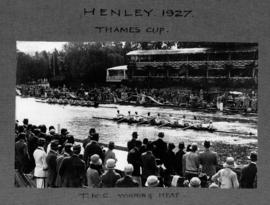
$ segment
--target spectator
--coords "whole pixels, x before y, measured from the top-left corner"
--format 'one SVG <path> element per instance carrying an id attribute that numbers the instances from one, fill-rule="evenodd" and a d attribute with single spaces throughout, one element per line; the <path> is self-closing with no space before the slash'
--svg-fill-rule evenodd
<path id="1" fill-rule="evenodd" d="M 148 177 L 145 184 L 146 187 L 161 187 L 160 181 L 159 180 L 157 176 L 153 175 L 152 175 Z"/>
<path id="2" fill-rule="evenodd" d="M 99 156 L 100 155 L 95 154 L 91 156 L 91 159 L 89 168 L 87 170 L 87 181 L 88 187 L 100 187 L 101 185 L 101 176 L 103 172 L 102 166 L 102 162 Z"/>
<path id="3" fill-rule="evenodd" d="M 240 187 L 243 188 L 254 188 L 258 187 L 256 186 L 257 168 L 256 161 L 257 163 L 257 153 L 252 151 L 249 157 L 250 161 L 249 165 L 246 166 L 242 169 L 240 181 Z"/>
<path id="4" fill-rule="evenodd" d="M 153 145 L 153 153 L 155 157 L 161 160 L 161 163 L 164 163 L 164 158 L 166 154 L 167 150 L 167 143 L 163 141 L 164 135 L 163 131 L 162 133 L 161 131 L 158 135 L 158 139 L 152 143 Z"/>
<path id="5" fill-rule="evenodd" d="M 205 150 L 199 154 L 199 162 L 202 167 L 202 173 L 205 173 L 207 176 L 212 177 L 216 172 L 216 167 L 218 164 L 218 158 L 217 153 L 210 150 L 210 141 L 205 141 L 204 144 Z"/>
<path id="6" fill-rule="evenodd" d="M 17 170 L 21 173 L 25 173 L 27 169 L 27 166 L 29 161 L 29 157 L 28 148 L 27 146 L 25 133 L 20 133 L 18 136 L 18 140 L 15 144 L 15 169 L 19 169 Z"/>
<path id="7" fill-rule="evenodd" d="M 129 142 L 128 140 L 127 146 L 129 152 L 132 148 L 134 148 L 138 137 L 138 133 L 137 132 L 133 132 L 132 134 L 132 138 Z"/>
<path id="8" fill-rule="evenodd" d="M 119 175 L 116 171 L 115 173 L 115 167 L 116 163 L 114 159 L 108 159 L 106 162 L 106 169 L 107 169 L 103 175 L 102 173 L 101 179 L 102 187 L 115 187 L 115 184 L 117 180 L 121 178 L 120 173 Z"/>
<path id="9" fill-rule="evenodd" d="M 79 145 L 74 145 L 73 148 L 73 155 L 69 157 L 64 158 L 61 165 L 60 166 L 59 171 L 59 175 L 61 176 L 63 184 L 61 185 L 64 187 L 82 187 L 84 183 L 85 175 L 85 162 L 79 158 L 79 155 L 81 150 L 81 146 Z"/>
<path id="10" fill-rule="evenodd" d="M 133 170 L 133 165 L 131 164 L 127 164 L 124 168 L 124 177 L 120 178 L 116 183 L 116 187 L 138 187 L 139 185 L 139 183 L 132 178 L 132 174 L 134 169 Z"/>
<path id="11" fill-rule="evenodd" d="M 98 154 L 102 161 L 104 162 L 104 154 L 101 147 L 98 143 L 99 139 L 99 135 L 100 134 L 97 133 L 93 134 L 91 142 L 87 144 L 87 145 L 84 151 L 84 160 L 86 163 L 86 167 L 90 167 L 89 166 L 90 157 L 95 154 Z"/>
<path id="12" fill-rule="evenodd" d="M 146 152 L 142 153 L 141 157 L 142 163 L 142 185 L 144 186 L 146 181 L 148 177 L 148 176 L 153 175 L 157 175 L 158 170 L 155 157 L 152 152 L 151 149 L 151 144 L 149 144 L 149 145 Z"/>
<path id="13" fill-rule="evenodd" d="M 191 151 L 186 153 L 183 157 L 183 173 L 185 174 L 185 178 L 190 181 L 192 177 L 198 177 L 199 165 L 199 158 L 197 152 L 197 146 L 194 142 L 191 147 Z"/>
<path id="14" fill-rule="evenodd" d="M 175 174 L 176 158 L 176 156 L 174 152 L 173 151 L 175 147 L 174 143 L 169 143 L 168 146 L 168 151 L 166 153 L 164 164 L 167 170 L 169 175 L 171 175 Z"/>
<path id="15" fill-rule="evenodd" d="M 56 166 L 57 175 L 56 182 L 56 186 L 58 187 L 62 187 L 63 181 L 60 175 L 59 174 L 59 170 L 61 166 L 63 159 L 67 157 L 70 157 L 73 153 L 71 149 L 73 145 L 69 143 L 66 143 L 64 147 L 64 152 L 57 157 L 56 162 L 57 163 Z"/>
<path id="16" fill-rule="evenodd" d="M 57 140 L 53 140 L 51 143 L 51 147 L 50 151 L 47 156 L 46 158 L 46 162 L 48 166 L 47 187 L 56 187 L 57 170 L 56 168 L 57 164 L 57 160 L 58 152 L 57 154 L 58 146 L 58 142 Z"/>
<path id="17" fill-rule="evenodd" d="M 83 147 L 85 150 L 85 146 L 86 147 L 89 142 L 90 144 L 91 139 L 94 133 L 95 135 L 96 131 L 95 128 L 91 128 L 89 131 L 89 135 L 88 136 L 83 142 Z"/>
<path id="18" fill-rule="evenodd" d="M 198 177 L 195 177 L 191 178 L 191 179 L 189 183 L 189 187 L 192 188 L 200 188 L 201 186 L 201 181 Z"/>
<path id="19" fill-rule="evenodd" d="M 47 171 L 47 167 L 46 158 L 47 156 L 45 151 L 44 148 L 46 141 L 44 138 L 39 138 L 38 142 L 38 146 L 34 152 L 33 154 L 35 162 L 34 176 L 36 179 L 36 187 L 39 188 L 45 188 L 45 182 Z"/>
<path id="20" fill-rule="evenodd" d="M 183 161 L 183 157 L 185 153 L 184 150 L 185 147 L 184 142 L 180 142 L 178 146 L 179 149 L 177 153 L 176 154 L 176 173 L 181 176 L 183 176 L 183 164 L 182 166 Z"/>
<path id="21" fill-rule="evenodd" d="M 220 170 L 214 175 L 212 176 L 212 180 L 215 181 L 217 180 L 219 182 L 221 190 L 222 189 L 228 189 L 235 188 L 233 189 L 239 188 L 239 184 L 236 173 L 232 170 L 235 166 L 234 162 L 234 158 L 232 157 L 227 157 L 226 161 L 223 166 L 224 166 L 224 168 Z"/>
<path id="22" fill-rule="evenodd" d="M 113 150 L 115 147 L 115 146 L 114 142 L 110 141 L 112 142 L 109 142 L 108 146 L 108 150 L 105 152 L 105 156 L 104 161 L 105 162 L 109 159 L 113 159 L 117 162 L 116 156 Z"/>
<path id="23" fill-rule="evenodd" d="M 140 169 L 142 165 L 141 156 L 140 150 L 142 143 L 141 141 L 137 140 L 135 144 L 135 147 L 131 149 L 128 153 L 127 158 L 128 163 L 133 165 L 134 168 L 133 175 L 140 184 L 140 175 L 141 177 Z"/>

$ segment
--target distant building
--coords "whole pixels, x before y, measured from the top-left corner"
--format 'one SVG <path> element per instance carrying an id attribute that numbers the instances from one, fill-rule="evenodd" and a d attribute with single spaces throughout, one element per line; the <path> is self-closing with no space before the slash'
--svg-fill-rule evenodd
<path id="1" fill-rule="evenodd" d="M 188 82 L 213 83 L 211 84 L 219 83 L 221 79 L 225 79 L 228 81 L 241 81 L 241 83 L 248 81 L 254 82 L 254 84 L 257 84 L 258 70 L 258 49 L 256 46 L 244 47 L 246 48 L 232 49 L 194 48 L 186 48 L 170 50 L 138 50 L 132 51 L 127 54 L 129 60 L 127 69 L 128 80 L 131 82 L 137 82 L 141 81 L 154 82 Z"/>
<path id="2" fill-rule="evenodd" d="M 127 79 L 126 70 L 127 72 L 127 65 L 121 65 L 123 66 L 118 66 L 110 68 L 107 69 L 106 80 L 106 82 L 114 83 L 118 83 L 122 82 L 122 81 Z"/>

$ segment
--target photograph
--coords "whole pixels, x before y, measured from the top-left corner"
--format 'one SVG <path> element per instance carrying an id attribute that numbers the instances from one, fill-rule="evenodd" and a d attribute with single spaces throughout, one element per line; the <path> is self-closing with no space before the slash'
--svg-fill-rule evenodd
<path id="1" fill-rule="evenodd" d="M 51 41 L 16 41 L 15 138 L 14 187 L 43 189 L 54 188 L 114 188 L 125 187 L 152 188 L 156 187 L 165 188 L 171 187 L 209 189 L 257 189 L 258 130 L 258 42 L 133 41 L 95 41 L 83 42 Z"/>

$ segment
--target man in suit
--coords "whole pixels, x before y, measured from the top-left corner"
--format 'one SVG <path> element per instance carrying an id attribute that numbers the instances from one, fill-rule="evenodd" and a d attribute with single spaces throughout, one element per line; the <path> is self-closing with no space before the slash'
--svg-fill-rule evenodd
<path id="1" fill-rule="evenodd" d="M 218 163 L 218 157 L 217 153 L 210 150 L 210 141 L 205 141 L 204 144 L 205 150 L 203 152 L 199 153 L 199 163 L 202 167 L 202 172 L 204 173 L 208 176 L 212 177 L 216 172 L 216 167 Z"/>
<path id="2" fill-rule="evenodd" d="M 134 148 L 138 137 L 138 133 L 137 132 L 133 132 L 132 134 L 132 138 L 129 142 L 128 140 L 127 146 L 129 152 L 132 148 Z"/>
<path id="3" fill-rule="evenodd" d="M 161 131 L 158 135 L 158 139 L 152 143 L 153 145 L 153 153 L 155 157 L 161 160 L 161 163 L 164 163 L 165 158 L 167 150 L 167 143 L 163 141 L 164 135 L 163 131 L 162 133 Z"/>
<path id="4" fill-rule="evenodd" d="M 28 149 L 26 141 L 26 137 L 25 133 L 20 133 L 18 136 L 18 140 L 15 144 L 15 169 L 19 169 L 17 170 L 21 173 L 23 173 L 25 172 L 27 167 L 27 163 L 29 162 L 29 158 Z"/>
<path id="5" fill-rule="evenodd" d="M 141 161 L 141 155 L 140 150 L 142 143 L 141 141 L 137 140 L 135 144 L 135 147 L 131 149 L 128 153 L 127 158 L 128 163 L 133 165 L 134 169 L 133 174 L 133 176 L 138 177 L 140 177 L 140 168 L 142 164 Z"/>
<path id="6" fill-rule="evenodd" d="M 243 188 L 256 188 L 256 184 L 257 168 L 256 161 L 257 163 L 257 153 L 255 152 L 251 152 L 250 157 L 249 156 L 250 161 L 249 165 L 248 165 L 242 169 L 240 180 L 240 187 Z"/>
<path id="7" fill-rule="evenodd" d="M 90 142 L 92 138 L 93 134 L 97 133 L 96 132 L 95 128 L 91 128 L 89 131 L 89 134 L 87 138 L 83 140 L 83 147 L 85 150 L 85 146 L 86 147 L 89 142 L 90 144 Z"/>
<path id="8" fill-rule="evenodd" d="M 86 167 L 90 166 L 89 165 L 90 159 L 92 155 L 97 154 L 98 154 L 102 161 L 104 162 L 104 153 L 101 147 L 98 143 L 99 139 L 99 135 L 98 133 L 94 133 L 92 137 L 92 138 L 91 142 L 86 145 L 84 152 L 84 160 L 86 164 Z"/>
<path id="9" fill-rule="evenodd" d="M 62 163 L 59 169 L 59 175 L 61 176 L 63 184 L 61 185 L 64 187 L 81 187 L 83 186 L 86 172 L 86 170 L 84 161 L 79 158 L 79 155 L 81 150 L 81 146 L 79 145 L 74 145 L 73 148 L 73 155 L 70 157 L 64 158 Z"/>
<path id="10" fill-rule="evenodd" d="M 46 140 L 43 138 L 39 138 L 38 141 L 38 146 L 34 152 L 33 155 L 35 162 L 34 176 L 36 179 L 36 187 L 39 188 L 45 188 L 46 183 L 45 182 L 46 177 L 47 173 L 46 153 L 44 149 L 45 143 L 46 145 Z"/>
<path id="11" fill-rule="evenodd" d="M 142 185 L 145 186 L 145 183 L 148 177 L 148 176 L 152 175 L 156 175 L 158 174 L 158 170 L 156 162 L 156 159 L 151 150 L 152 150 L 152 146 L 150 143 L 147 147 L 147 151 L 143 153 L 142 153 L 141 157 L 142 163 Z"/>
<path id="12" fill-rule="evenodd" d="M 132 164 L 127 164 L 124 168 L 124 172 L 125 176 L 116 181 L 116 187 L 138 187 L 139 185 L 139 183 L 132 178 L 133 166 Z"/>
<path id="13" fill-rule="evenodd" d="M 56 182 L 57 172 L 56 168 L 57 164 L 57 160 L 58 152 L 57 154 L 58 146 L 58 142 L 57 140 L 53 140 L 51 143 L 51 148 L 46 158 L 46 160 L 48 167 L 47 185 L 49 187 L 56 187 Z"/>

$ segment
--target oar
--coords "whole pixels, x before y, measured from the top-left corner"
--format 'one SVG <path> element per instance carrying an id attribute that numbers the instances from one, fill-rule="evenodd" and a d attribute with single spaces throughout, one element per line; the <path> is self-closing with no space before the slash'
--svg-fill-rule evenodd
<path id="1" fill-rule="evenodd" d="M 188 126 L 185 127 L 181 129 L 185 130 L 188 129 L 192 127 L 192 125 Z"/>
<path id="2" fill-rule="evenodd" d="M 117 119 L 117 123 L 122 122 L 120 121 L 126 120 L 126 118 L 122 118 L 118 120 Z"/>
<path id="3" fill-rule="evenodd" d="M 213 132 L 225 133 L 230 134 L 244 135 L 256 135 L 252 133 L 251 132 L 249 133 L 240 133 L 227 131 L 217 130 L 213 130 Z"/>
<path id="4" fill-rule="evenodd" d="M 165 123 L 160 125 L 159 124 L 158 128 L 165 126 L 171 123 Z"/>

